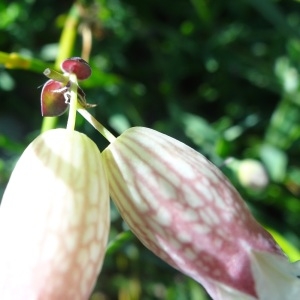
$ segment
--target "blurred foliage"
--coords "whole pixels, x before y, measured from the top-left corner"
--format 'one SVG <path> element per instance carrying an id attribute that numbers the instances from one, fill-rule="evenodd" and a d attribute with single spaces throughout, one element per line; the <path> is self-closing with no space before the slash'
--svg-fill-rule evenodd
<path id="1" fill-rule="evenodd" d="M 0 194 L 2 194 L 15 162 L 25 147 L 41 131 L 42 121 L 39 104 L 40 86 L 47 80 L 42 73 L 43 69 L 54 64 L 57 68 L 62 59 L 71 56 L 87 56 L 93 70 L 92 76 L 82 84 L 89 102 L 99 104 L 90 112 L 117 135 L 129 127 L 138 125 L 150 127 L 175 137 L 203 153 L 227 174 L 243 196 L 258 220 L 269 228 L 285 245 L 286 252 L 293 248 L 292 259 L 300 259 L 295 253 L 300 246 L 300 83 L 300 0 L 244 0 L 240 1 L 202 0 L 180 1 L 94 0 L 78 1 L 76 6 L 72 1 L 29 0 L 11 1 L 0 0 Z M 116 210 L 112 208 L 111 244 L 92 299 L 162 299 L 179 300 L 208 299 L 201 287 L 195 282 L 167 266 L 142 246 L 127 229 Z M 229 156 L 240 160 L 255 159 L 261 162 L 269 175 L 269 182 L 265 188 L 258 191 L 240 185 L 236 170 L 230 166 Z M 87 134 L 103 149 L 108 143 L 79 116 L 77 128 Z M 58 126 L 64 127 L 67 119 L 64 115 L 57 120 Z M 92 33 L 92 48 L 89 56 L 89 38 Z"/>

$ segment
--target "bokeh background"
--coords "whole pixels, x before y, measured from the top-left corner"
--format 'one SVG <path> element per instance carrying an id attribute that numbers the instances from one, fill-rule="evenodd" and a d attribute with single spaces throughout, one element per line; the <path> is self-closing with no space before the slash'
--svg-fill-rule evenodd
<path id="1" fill-rule="evenodd" d="M 242 195 L 255 216 L 281 243 L 292 260 L 299 260 L 300 238 L 300 63 L 300 0 L 192 0 L 188 1 L 154 0 L 120 0 L 70 1 L 44 0 L 0 1 L 0 197 L 3 192 L 15 163 L 28 143 L 41 132 L 43 121 L 40 111 L 40 99 L 41 87 L 47 79 L 43 74 L 44 68 L 57 66 L 62 56 L 87 56 L 94 74 L 81 85 L 87 96 L 88 102 L 98 104 L 90 112 L 116 135 L 133 126 L 147 126 L 179 139 L 205 155 L 227 175 Z M 194 300 L 209 299 L 199 284 L 172 269 L 144 248 L 129 230 L 112 206 L 111 244 L 92 299 L 111 299 L 126 300 L 145 299 Z M 78 115 L 77 128 L 91 137 L 102 150 L 108 143 Z M 60 116 L 54 126 L 61 127 L 66 126 L 66 116 Z M 87 45 L 90 32 L 92 39 L 91 51 L 83 50 Z"/>

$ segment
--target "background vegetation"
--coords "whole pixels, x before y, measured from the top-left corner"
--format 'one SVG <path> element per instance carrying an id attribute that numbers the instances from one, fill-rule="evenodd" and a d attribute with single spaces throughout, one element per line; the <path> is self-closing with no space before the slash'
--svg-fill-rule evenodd
<path id="1" fill-rule="evenodd" d="M 40 132 L 43 120 L 40 113 L 39 99 L 42 85 L 47 79 L 42 73 L 45 68 L 59 65 L 61 59 L 72 56 L 82 56 L 89 61 L 94 73 L 83 85 L 89 103 L 99 104 L 91 110 L 92 114 L 117 134 L 129 127 L 139 125 L 153 128 L 181 140 L 204 154 L 225 172 L 241 193 L 258 220 L 273 231 L 277 238 L 279 234 L 292 260 L 299 259 L 298 252 L 291 246 L 300 249 L 300 140 L 300 0 L 257 0 L 225 1 L 219 0 L 161 1 L 113 0 L 77 1 L 77 6 L 71 1 L 44 0 L 0 1 L 0 195 L 2 194 L 14 164 L 28 143 Z M 93 299 L 179 299 L 208 299 L 201 287 L 195 282 L 167 266 L 142 246 L 129 232 L 125 232 L 112 246 L 105 260 L 104 269 L 99 278 Z M 261 162 L 269 175 L 269 183 L 263 188 L 258 189 L 242 186 L 238 176 L 238 163 L 246 159 L 255 159 Z M 86 133 L 103 149 L 107 145 L 105 140 L 78 116 L 77 129 Z M 128 229 L 113 207 L 111 239 Z M 88 46 L 89 31 L 93 33 L 91 53 L 82 46 Z M 58 126 L 65 127 L 66 115 L 54 120 Z M 234 164 L 223 164 L 228 156 L 237 159 Z"/>

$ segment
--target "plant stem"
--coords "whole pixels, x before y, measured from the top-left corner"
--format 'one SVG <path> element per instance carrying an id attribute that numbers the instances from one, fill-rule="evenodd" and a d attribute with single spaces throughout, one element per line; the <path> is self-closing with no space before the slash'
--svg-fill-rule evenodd
<path id="1" fill-rule="evenodd" d="M 48 68 L 44 70 L 43 74 L 50 79 L 52 79 L 56 81 L 58 81 L 66 85 L 67 84 L 69 80 L 68 77 L 67 77 L 60 73 L 56 71 L 49 68 Z"/>
<path id="2" fill-rule="evenodd" d="M 81 107 L 76 110 L 96 129 L 96 130 L 111 143 L 115 141 L 116 137 L 107 129 L 98 121 L 85 109 Z"/>
<path id="3" fill-rule="evenodd" d="M 55 128 L 57 122 L 57 118 L 55 117 L 44 117 L 43 120 L 41 129 L 41 133 L 45 132 L 54 128 Z"/>
<path id="4" fill-rule="evenodd" d="M 29 70 L 40 73 L 43 70 L 49 65 L 40 60 L 27 57 L 25 57 L 17 53 L 11 52 L 13 53 L 8 53 L 0 51 L 0 65 L 4 65 L 5 68 L 10 69 L 22 69 Z"/>
<path id="5" fill-rule="evenodd" d="M 67 130 L 73 131 L 75 128 L 76 117 L 77 103 L 77 78 L 75 74 L 71 74 L 69 75 L 70 83 L 70 99 L 69 112 L 67 126 Z"/>
<path id="6" fill-rule="evenodd" d="M 75 44 L 77 26 L 80 18 L 80 14 L 78 4 L 74 3 L 69 12 L 66 20 L 64 26 L 60 39 L 59 44 L 59 48 L 57 57 L 55 62 L 55 66 L 58 70 L 62 61 L 71 56 L 74 48 L 74 42 Z"/>
<path id="7" fill-rule="evenodd" d="M 89 60 L 90 55 L 92 47 L 92 33 L 91 29 L 89 25 L 83 24 L 81 29 L 82 41 L 82 49 L 81 56 L 84 60 L 88 62 Z"/>
<path id="8" fill-rule="evenodd" d="M 69 58 L 72 54 L 74 47 L 76 36 L 76 30 L 79 20 L 80 16 L 78 6 L 75 2 L 71 8 L 67 17 L 60 39 L 59 43 L 59 47 L 57 57 L 55 63 L 55 68 L 59 70 L 61 62 L 65 59 Z M 57 123 L 57 117 L 44 117 L 42 125 L 42 132 L 51 129 L 55 128 Z"/>

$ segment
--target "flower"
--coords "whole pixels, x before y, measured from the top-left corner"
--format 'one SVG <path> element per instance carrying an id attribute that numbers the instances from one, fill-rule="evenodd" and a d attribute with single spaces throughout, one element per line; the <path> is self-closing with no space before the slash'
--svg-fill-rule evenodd
<path id="1" fill-rule="evenodd" d="M 75 131 L 63 129 L 54 129 L 46 132 L 35 139 L 26 149 L 17 163 L 4 194 L 0 210 L 0 291 L 1 299 L 7 300 L 64 299 L 88 299 L 94 286 L 98 274 L 101 268 L 108 237 L 109 225 L 109 201 L 108 184 L 102 163 L 101 155 L 95 144 L 85 135 Z"/>
<path id="2" fill-rule="evenodd" d="M 85 109 L 92 106 L 86 102 L 84 93 L 78 85 L 77 79 L 85 79 L 92 73 L 89 65 L 79 57 L 65 60 L 62 65 L 63 75 L 47 68 L 44 74 L 50 78 L 42 90 L 41 101 L 43 115 L 54 116 L 64 113 L 69 105 L 69 114 L 67 128 L 48 131 L 37 138 L 26 149 L 16 165 L 4 194 L 0 211 L 0 299 L 23 300 L 88 299 L 102 265 L 109 228 L 109 191 L 124 219 L 139 239 L 152 251 L 172 266 L 201 283 L 215 300 L 256 300 L 297 300 L 300 293 L 300 269 L 299 262 L 291 265 L 270 234 L 257 223 L 238 193 L 221 172 L 202 155 L 180 142 L 151 129 L 139 127 L 131 128 L 116 138 L 100 123 L 91 116 Z M 80 113 L 111 143 L 101 155 L 96 146 L 88 137 L 75 131 L 76 111 Z"/>
<path id="3" fill-rule="evenodd" d="M 102 153 L 104 165 L 109 181 L 110 193 L 123 218 L 137 237 L 141 240 L 144 245 L 169 264 L 202 284 L 213 299 L 283 299 L 296 300 L 294 296 L 289 297 L 286 293 L 292 286 L 300 295 L 300 281 L 296 276 L 300 274 L 295 265 L 290 264 L 279 247 L 269 233 L 262 228 L 253 217 L 238 193 L 221 172 L 203 156 L 183 143 L 151 129 L 138 127 L 127 130 L 107 147 Z M 283 277 L 289 278 L 285 282 L 276 279 Z M 271 287 L 274 289 L 265 291 L 265 287 Z M 282 267 L 277 268 L 275 262 Z"/>

